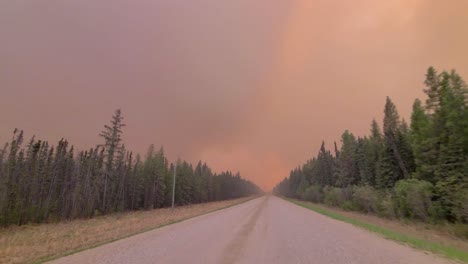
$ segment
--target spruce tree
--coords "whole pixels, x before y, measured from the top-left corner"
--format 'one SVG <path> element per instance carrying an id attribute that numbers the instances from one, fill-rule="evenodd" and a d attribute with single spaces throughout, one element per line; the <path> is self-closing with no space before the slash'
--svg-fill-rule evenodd
<path id="1" fill-rule="evenodd" d="M 103 138 L 105 142 L 103 146 L 105 150 L 106 157 L 105 165 L 103 173 L 103 179 L 102 202 L 102 206 L 101 210 L 106 212 L 108 203 L 108 197 L 109 181 L 111 184 L 117 179 L 114 179 L 115 174 L 114 169 L 115 155 L 120 151 L 122 138 L 121 137 L 123 133 L 122 129 L 125 125 L 123 122 L 123 118 L 121 114 L 121 110 L 117 109 L 111 119 L 110 125 L 105 125 L 103 131 L 99 135 Z"/>
<path id="2" fill-rule="evenodd" d="M 393 182 L 389 184 L 393 187 L 394 183 L 398 180 L 408 178 L 410 177 L 407 165 L 406 165 L 402 155 L 403 142 L 401 140 L 401 121 L 398 113 L 396 107 L 390 99 L 391 98 L 387 97 L 384 112 L 384 120 L 383 124 L 384 138 L 384 144 L 383 151 L 387 152 L 384 157 L 380 159 L 381 164 L 380 165 L 382 168 L 387 167 L 389 168 L 385 170 L 381 169 L 380 173 L 384 173 L 390 171 L 392 171 L 394 175 L 381 175 L 387 179 L 393 179 Z M 390 168 L 394 163 L 397 167 L 390 170 Z M 387 162 L 387 164 L 382 164 L 382 162 Z"/>
<path id="3" fill-rule="evenodd" d="M 357 143 L 356 139 L 353 134 L 346 130 L 341 137 L 342 145 L 339 156 L 336 160 L 336 168 L 334 173 L 334 177 L 336 180 L 336 185 L 340 187 L 345 187 L 351 185 L 358 184 L 360 181 L 360 176 L 357 163 L 356 156 Z"/>
<path id="4" fill-rule="evenodd" d="M 437 142 L 440 147 L 437 162 L 434 173 L 437 180 L 436 189 L 441 197 L 441 201 L 448 210 L 448 218 L 460 218 L 460 215 L 456 213 L 463 204 L 457 194 L 468 187 L 468 165 L 466 140 L 464 134 L 466 127 L 465 113 L 467 106 L 466 99 L 467 91 L 467 87 L 455 71 L 450 72 L 452 73 L 442 72 L 440 76 L 439 89 L 438 88 L 439 107 L 434 115 L 434 129 L 436 133 Z"/>

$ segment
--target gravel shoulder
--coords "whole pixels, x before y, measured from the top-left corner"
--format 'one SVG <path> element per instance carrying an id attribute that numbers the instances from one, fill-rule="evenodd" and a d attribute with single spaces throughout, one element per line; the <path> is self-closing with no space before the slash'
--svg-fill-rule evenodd
<path id="1" fill-rule="evenodd" d="M 443 245 L 459 249 L 468 253 L 468 240 L 461 238 L 450 232 L 450 226 L 436 225 L 413 221 L 406 220 L 390 219 L 379 217 L 375 215 L 362 213 L 353 211 L 346 211 L 339 208 L 327 206 L 327 205 L 297 200 L 294 201 L 306 204 L 310 204 L 314 207 L 320 208 L 349 218 L 354 219 L 377 226 L 382 227 L 417 238 L 439 243 Z"/>

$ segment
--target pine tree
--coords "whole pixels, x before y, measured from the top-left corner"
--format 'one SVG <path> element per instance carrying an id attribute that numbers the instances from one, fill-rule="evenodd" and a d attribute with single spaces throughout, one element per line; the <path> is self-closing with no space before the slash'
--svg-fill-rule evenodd
<path id="1" fill-rule="evenodd" d="M 416 99 L 413 105 L 413 110 L 411 118 L 411 125 L 410 140 L 414 155 L 416 169 L 413 177 L 428 181 L 434 184 L 436 182 L 435 175 L 435 165 L 437 161 L 438 152 L 438 148 L 435 143 L 432 126 L 432 121 L 429 115 L 426 114 L 425 109 L 419 99 Z"/>
<path id="2" fill-rule="evenodd" d="M 0 224 L 5 225 L 16 224 L 20 225 L 32 222 L 54 221 L 82 217 L 92 217 L 99 214 L 119 211 L 157 208 L 170 205 L 172 196 L 172 174 L 174 166 L 170 167 L 162 147 L 157 151 L 151 146 L 145 159 L 141 159 L 139 155 L 134 160 L 132 152 L 127 151 L 121 139 L 123 123 L 121 113 L 117 110 L 111 121 L 100 135 L 105 141 L 103 145 L 99 145 L 86 151 L 76 152 L 66 139 L 61 139 L 56 146 L 51 146 L 46 142 L 32 137 L 23 148 L 23 131 L 15 130 L 11 142 L 0 151 Z M 215 176 L 206 163 L 199 162 L 195 172 L 191 164 L 179 159 L 177 172 L 176 203 L 182 205 L 252 195 L 260 192 L 259 188 L 249 181 L 241 178 L 240 173 L 223 172 Z"/>
<path id="3" fill-rule="evenodd" d="M 359 137 L 357 141 L 355 155 L 356 163 L 359 174 L 360 181 L 359 184 L 365 184 L 375 186 L 375 164 L 371 142 L 367 137 L 361 138 Z"/>
<path id="4" fill-rule="evenodd" d="M 205 196 L 203 193 L 203 185 L 204 179 L 203 170 L 203 166 L 201 162 L 202 161 L 199 161 L 196 166 L 194 172 L 194 202 L 198 203 L 203 201 Z"/>
<path id="5" fill-rule="evenodd" d="M 117 179 L 114 179 L 115 175 L 114 170 L 115 154 L 119 152 L 121 147 L 121 137 L 123 132 L 122 129 L 125 125 L 123 122 L 123 118 L 121 114 L 121 110 L 117 109 L 112 117 L 110 125 L 105 125 L 103 131 L 99 134 L 104 140 L 105 142 L 103 146 L 105 150 L 106 154 L 106 160 L 104 169 L 103 173 L 104 179 L 102 195 L 102 206 L 101 210 L 106 212 L 109 201 L 108 198 L 109 180 L 111 184 Z"/>
<path id="6" fill-rule="evenodd" d="M 3 171 L 4 185 L 4 195 L 3 200 L 2 213 L 3 214 L 2 221 L 4 225 L 15 221 L 15 206 L 18 193 L 18 187 L 15 180 L 16 179 L 17 169 L 19 167 L 18 162 L 18 154 L 20 151 L 21 145 L 23 142 L 23 131 L 20 131 L 16 128 L 13 133 L 13 137 L 9 146 L 8 157 Z"/>
<path id="7" fill-rule="evenodd" d="M 184 161 L 180 161 L 177 163 L 176 178 L 176 185 L 175 200 L 178 205 L 182 205 L 191 204 L 193 201 L 193 170 L 192 165 Z"/>
<path id="8" fill-rule="evenodd" d="M 407 123 L 404 119 L 402 119 L 400 124 L 399 130 L 397 136 L 398 148 L 404 164 L 409 174 L 408 177 L 415 171 L 415 166 L 414 155 L 413 150 L 411 146 L 411 140 L 410 129 Z"/>
<path id="9" fill-rule="evenodd" d="M 356 153 L 357 143 L 355 138 L 353 134 L 346 130 L 342 135 L 341 139 L 342 145 L 339 156 L 336 160 L 336 167 L 334 173 L 334 177 L 336 180 L 336 185 L 340 187 L 344 187 L 357 184 L 360 182 L 360 176 L 357 162 L 356 157 Z"/>
<path id="10" fill-rule="evenodd" d="M 372 186 L 376 186 L 377 165 L 378 167 L 379 155 L 381 154 L 383 146 L 383 140 L 381 131 L 379 126 L 376 120 L 374 119 L 371 124 L 371 134 L 367 143 L 365 147 L 366 151 L 365 153 L 367 163 L 368 171 L 368 177 L 363 180 L 365 184 L 369 184 Z"/>
<path id="11" fill-rule="evenodd" d="M 399 179 L 405 179 L 410 177 L 407 165 L 406 165 L 402 155 L 402 150 L 404 146 L 401 140 L 401 121 L 398 113 L 396 107 L 391 100 L 387 96 L 384 113 L 384 146 L 381 152 L 382 156 L 379 163 L 380 169 L 379 168 L 380 177 L 386 182 L 385 186 L 392 187 Z M 396 166 L 398 168 L 392 168 L 392 166 Z M 387 175 L 384 173 L 390 173 Z M 393 182 L 388 182 L 390 180 Z"/>
<path id="12" fill-rule="evenodd" d="M 464 223 L 468 221 L 468 165 L 468 86 L 455 71 L 438 73 L 434 68 L 430 67 L 427 72 L 425 81 L 427 98 L 425 107 L 419 99 L 414 102 L 410 126 L 400 118 L 393 102 L 387 96 L 382 134 L 376 121 L 371 122 L 371 136 L 355 139 L 346 130 L 342 138 L 342 147 L 339 152 L 335 146 L 334 170 L 337 181 L 333 184 L 344 188 L 328 187 L 323 189 L 323 194 L 335 203 L 344 206 L 343 201 L 337 202 L 337 198 L 347 196 L 350 189 L 344 187 L 355 184 L 365 184 L 366 191 L 362 193 L 365 200 L 372 196 L 379 197 L 373 190 L 374 186 L 387 192 L 393 192 L 399 189 L 396 193 L 398 201 L 418 208 L 406 208 L 411 211 L 423 208 L 424 212 L 420 212 L 426 220 L 430 211 L 439 217 L 444 216 L 446 220 Z M 327 174 L 321 168 L 325 163 L 323 157 L 326 152 L 323 143 L 319 155 L 305 163 L 302 170 L 310 184 L 323 186 L 327 184 Z M 304 184 L 299 184 L 294 170 L 289 177 L 280 182 L 275 188 L 275 192 L 288 196 L 303 192 Z M 421 201 L 412 197 L 401 196 L 401 187 L 423 188 L 425 200 L 430 204 L 420 205 Z M 410 176 L 418 179 L 407 180 Z M 359 173 L 354 175 L 355 167 Z M 352 189 L 356 194 L 357 189 Z M 395 187 L 398 182 L 402 183 Z M 320 189 L 313 189 L 320 192 Z"/>
<path id="13" fill-rule="evenodd" d="M 468 148 L 465 143 L 464 133 L 466 128 L 465 112 L 467 107 L 466 100 L 467 90 L 467 86 L 453 70 L 450 74 L 446 72 L 442 72 L 439 79 L 438 100 L 438 108 L 434 114 L 434 128 L 437 142 L 440 146 L 437 161 L 434 172 L 437 181 L 436 185 L 436 189 L 441 197 L 441 201 L 448 210 L 448 218 L 460 218 L 457 212 L 462 205 L 457 194 L 468 187 L 468 161 L 466 155 Z"/>
<path id="14" fill-rule="evenodd" d="M 436 112 L 439 106 L 439 77 L 437 72 L 433 67 L 429 67 L 426 74 L 426 78 L 425 82 L 424 82 L 427 88 L 423 91 L 427 94 L 428 98 L 426 102 L 426 108 L 429 113 L 432 114 Z"/>
<path id="15" fill-rule="evenodd" d="M 317 183 L 322 186 L 329 186 L 334 185 L 336 181 L 333 172 L 333 157 L 330 151 L 326 150 L 324 141 L 322 141 L 321 147 L 317 157 L 314 168 L 314 176 L 317 180 Z M 340 157 L 342 154 L 340 151 Z M 313 181 L 308 180 L 311 182 Z"/>
<path id="16" fill-rule="evenodd" d="M 297 191 L 299 187 L 304 180 L 307 180 L 309 183 L 314 180 L 311 178 L 314 177 L 313 172 L 313 168 L 315 161 L 316 160 L 313 160 L 308 162 L 303 166 L 302 171 L 300 168 L 296 168 L 290 172 L 290 175 L 288 181 L 288 187 L 286 191 L 286 195 L 290 197 L 297 197 Z"/>

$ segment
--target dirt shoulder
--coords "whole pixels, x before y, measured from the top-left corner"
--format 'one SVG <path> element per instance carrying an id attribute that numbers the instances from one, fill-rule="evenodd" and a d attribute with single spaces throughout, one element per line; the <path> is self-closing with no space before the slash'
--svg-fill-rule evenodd
<path id="1" fill-rule="evenodd" d="M 0 263 L 29 263 L 40 262 L 107 243 L 113 241 L 179 221 L 241 203 L 253 198 L 251 197 L 245 198 L 200 204 L 179 207 L 173 210 L 169 208 L 113 214 L 89 219 L 82 219 L 64 222 L 49 224 L 14 226 L 0 229 Z"/>
<path id="2" fill-rule="evenodd" d="M 377 226 L 383 227 L 417 238 L 424 239 L 430 241 L 437 242 L 443 245 L 454 247 L 468 252 L 468 241 L 455 236 L 449 232 L 449 228 L 441 225 L 434 225 L 422 223 L 420 222 L 404 221 L 396 219 L 387 219 L 372 215 L 349 211 L 342 210 L 338 208 L 310 202 L 304 202 L 312 204 L 317 207 L 320 207 L 333 212 Z"/>

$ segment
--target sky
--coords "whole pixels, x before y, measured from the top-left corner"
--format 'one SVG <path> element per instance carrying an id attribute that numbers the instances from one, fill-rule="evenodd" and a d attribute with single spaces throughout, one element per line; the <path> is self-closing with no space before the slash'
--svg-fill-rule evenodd
<path id="1" fill-rule="evenodd" d="M 128 149 L 144 154 L 150 144 L 163 145 L 170 161 L 180 158 L 193 162 L 205 161 L 217 171 L 231 170 L 256 183 L 265 190 L 269 190 L 295 167 L 316 155 L 323 139 L 329 149 L 346 129 L 359 136 L 368 135 L 372 118 L 381 123 L 385 99 L 388 95 L 396 104 L 401 116 L 408 120 L 414 98 L 425 98 L 422 91 L 425 71 L 431 65 L 440 70 L 455 69 L 468 80 L 468 0 L 398 0 L 386 1 L 364 0 L 242 0 L 230 1 L 208 0 L 189 1 L 185 0 L 43 0 L 2 0 L 0 7 L 0 142 L 8 142 L 14 128 L 24 129 L 27 137 L 33 136 L 54 142 L 66 137 L 77 149 L 86 149 L 102 142 L 98 135 L 116 109 L 121 108 L 126 123 L 123 138 Z"/>

